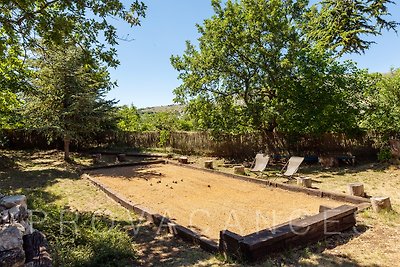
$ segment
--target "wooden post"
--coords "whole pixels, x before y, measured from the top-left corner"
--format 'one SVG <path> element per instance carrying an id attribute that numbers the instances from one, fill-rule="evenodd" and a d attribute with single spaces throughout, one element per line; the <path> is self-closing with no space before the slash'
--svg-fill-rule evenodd
<path id="1" fill-rule="evenodd" d="M 205 168 L 209 169 L 213 169 L 213 161 L 212 160 L 208 160 L 204 162 L 204 164 Z"/>
<path id="2" fill-rule="evenodd" d="M 245 173 L 245 167 L 241 165 L 242 166 L 235 166 L 233 167 L 234 173 L 235 174 L 244 175 Z"/>
<path id="3" fill-rule="evenodd" d="M 126 162 L 127 161 L 126 156 L 126 154 L 118 154 L 117 157 L 118 161 L 121 162 Z"/>
<path id="4" fill-rule="evenodd" d="M 183 157 L 183 156 L 179 158 L 178 161 L 183 164 L 188 164 L 188 157 Z"/>
<path id="5" fill-rule="evenodd" d="M 383 210 L 390 210 L 392 209 L 391 204 L 390 198 L 388 197 L 373 197 L 372 199 L 371 197 L 371 202 L 373 210 L 378 213 Z"/>
<path id="6" fill-rule="evenodd" d="M 348 190 L 350 195 L 355 196 L 364 197 L 365 194 L 364 189 L 364 185 L 361 183 L 353 183 L 348 185 Z"/>
<path id="7" fill-rule="evenodd" d="M 303 187 L 310 188 L 312 187 L 312 179 L 308 177 L 300 177 L 298 178 L 297 179 L 297 183 L 298 185 Z"/>
<path id="8" fill-rule="evenodd" d="M 64 138 L 64 160 L 69 161 L 70 159 L 70 138 L 66 136 Z"/>

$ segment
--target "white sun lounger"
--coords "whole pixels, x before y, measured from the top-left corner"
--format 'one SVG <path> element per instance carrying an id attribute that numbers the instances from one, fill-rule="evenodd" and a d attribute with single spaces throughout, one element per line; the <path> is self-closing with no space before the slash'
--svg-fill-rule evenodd
<path id="1" fill-rule="evenodd" d="M 253 168 L 249 171 L 254 172 L 258 172 L 262 173 L 266 168 L 268 164 L 269 160 L 270 159 L 268 155 L 265 155 L 261 153 L 260 153 L 256 155 L 255 160 L 253 166 Z"/>
<path id="2" fill-rule="evenodd" d="M 304 160 L 304 157 L 300 157 L 292 156 L 283 168 L 282 171 L 286 168 L 286 171 L 282 174 L 285 176 L 289 178 L 290 179 L 298 170 L 301 164 Z"/>

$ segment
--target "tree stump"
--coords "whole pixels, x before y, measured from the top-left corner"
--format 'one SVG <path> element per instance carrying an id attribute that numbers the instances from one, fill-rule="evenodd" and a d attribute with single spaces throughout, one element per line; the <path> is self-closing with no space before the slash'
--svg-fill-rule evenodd
<path id="1" fill-rule="evenodd" d="M 365 194 L 364 189 L 364 185 L 361 183 L 353 183 L 348 185 L 348 190 L 350 195 L 355 196 L 364 197 Z"/>
<path id="2" fill-rule="evenodd" d="M 182 164 L 188 164 L 188 157 L 181 157 L 177 160 Z"/>
<path id="3" fill-rule="evenodd" d="M 93 163 L 96 164 L 101 162 L 101 154 L 93 154 L 92 157 Z"/>
<path id="4" fill-rule="evenodd" d="M 300 177 L 298 178 L 297 179 L 297 183 L 298 185 L 303 187 L 310 188 L 312 187 L 312 179 L 308 177 Z"/>
<path id="5" fill-rule="evenodd" d="M 117 160 L 120 162 L 126 162 L 127 161 L 126 154 L 118 154 L 117 156 Z"/>
<path id="6" fill-rule="evenodd" d="M 386 211 L 392 210 L 391 202 L 389 197 L 373 197 L 372 199 L 371 197 L 371 202 L 373 210 L 378 213 L 383 210 L 388 210 Z"/>
<path id="7" fill-rule="evenodd" d="M 213 161 L 211 160 L 207 160 L 209 161 L 205 161 L 204 164 L 205 168 L 208 169 L 213 169 Z"/>
<path id="8" fill-rule="evenodd" d="M 233 167 L 234 173 L 234 174 L 245 175 L 245 167 L 243 166 L 235 166 Z"/>

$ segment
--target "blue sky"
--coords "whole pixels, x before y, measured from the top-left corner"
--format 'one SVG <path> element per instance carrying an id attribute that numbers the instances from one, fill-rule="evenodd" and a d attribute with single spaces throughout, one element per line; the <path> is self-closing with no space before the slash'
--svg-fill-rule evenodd
<path id="1" fill-rule="evenodd" d="M 131 28 L 124 23 L 115 22 L 119 36 L 135 40 L 129 41 L 121 41 L 117 49 L 121 64 L 118 68 L 110 70 L 112 79 L 118 81 L 118 86 L 109 93 L 108 98 L 119 100 L 119 105 L 128 105 L 132 104 L 140 108 L 154 106 L 173 104 L 173 89 L 180 85 L 180 81 L 176 79 L 178 74 L 170 64 L 170 55 L 182 55 L 185 48 L 185 41 L 189 40 L 193 42 L 199 37 L 195 24 L 201 24 L 203 20 L 212 16 L 213 12 L 211 5 L 211 0 L 144 0 L 148 8 L 146 16 L 141 27 Z M 381 36 L 372 38 L 376 43 L 364 55 L 350 55 L 345 58 L 357 61 L 359 67 L 368 69 L 372 72 L 387 72 L 393 67 L 400 67 L 400 36 L 393 32 L 386 32 Z M 393 18 L 400 22 L 400 9 L 398 5 L 397 8 L 391 8 Z"/>

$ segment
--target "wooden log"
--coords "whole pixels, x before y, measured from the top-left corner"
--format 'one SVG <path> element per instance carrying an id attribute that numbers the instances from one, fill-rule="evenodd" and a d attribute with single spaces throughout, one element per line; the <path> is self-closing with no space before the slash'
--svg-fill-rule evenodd
<path id="1" fill-rule="evenodd" d="M 373 197 L 372 199 L 371 197 L 371 202 L 373 210 L 378 213 L 379 212 L 383 210 L 390 210 L 392 209 L 391 202 L 389 197 Z"/>
<path id="2" fill-rule="evenodd" d="M 297 178 L 297 185 L 308 188 L 311 188 L 312 186 L 312 179 L 308 177 L 301 177 Z"/>
<path id="3" fill-rule="evenodd" d="M 188 157 L 185 157 L 183 156 L 179 158 L 178 161 L 183 164 L 188 164 Z"/>
<path id="4" fill-rule="evenodd" d="M 117 156 L 117 160 L 120 162 L 126 162 L 127 161 L 126 154 L 118 154 Z"/>
<path id="5" fill-rule="evenodd" d="M 350 195 L 355 196 L 363 197 L 365 194 L 364 189 L 364 185 L 361 183 L 353 183 L 348 185 L 348 191 Z"/>
<path id="6" fill-rule="evenodd" d="M 204 162 L 204 167 L 208 169 L 213 169 L 213 161 L 212 160 L 208 160 Z"/>
<path id="7" fill-rule="evenodd" d="M 243 166 L 234 166 L 234 168 L 233 166 L 234 174 L 244 175 L 245 173 L 245 167 Z"/>

